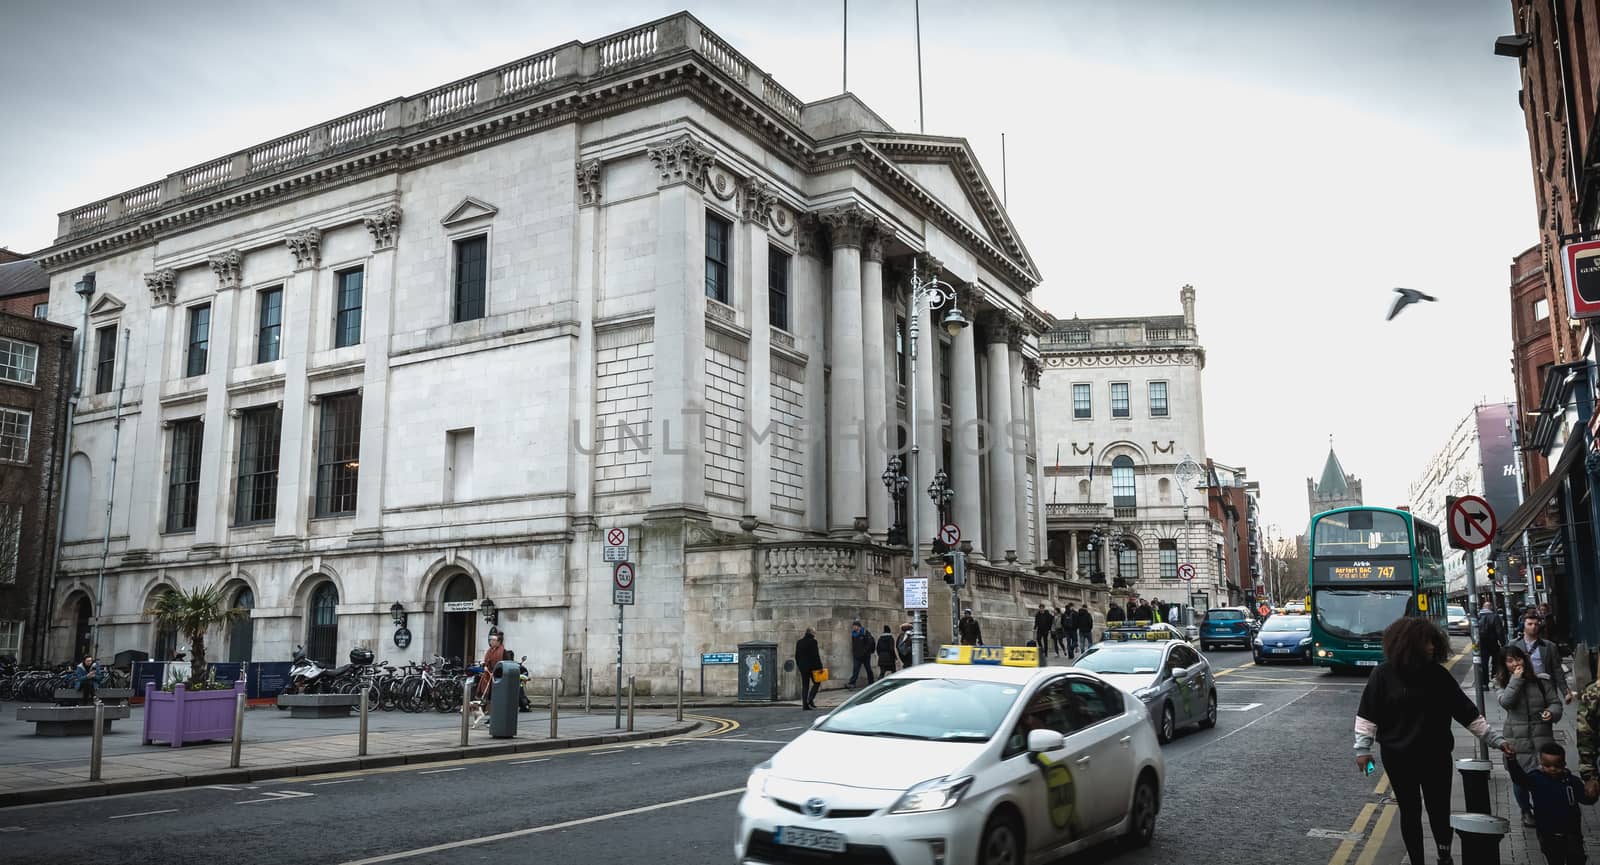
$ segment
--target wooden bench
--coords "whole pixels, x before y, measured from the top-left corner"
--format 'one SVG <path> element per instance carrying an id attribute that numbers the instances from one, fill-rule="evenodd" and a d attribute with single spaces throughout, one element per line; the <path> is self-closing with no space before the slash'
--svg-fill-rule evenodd
<path id="1" fill-rule="evenodd" d="M 35 736 L 69 736 L 92 735 L 94 726 L 95 706 L 21 706 L 16 711 L 16 720 L 35 723 Z M 127 719 L 130 715 L 130 707 L 105 705 L 103 709 L 103 732 L 110 732 L 113 721 Z"/>
<path id="2" fill-rule="evenodd" d="M 290 717 L 295 719 L 312 718 L 337 718 L 348 717 L 350 713 L 359 703 L 360 698 L 358 694 L 288 694 L 277 697 L 277 706 L 290 709 Z"/>
<path id="3" fill-rule="evenodd" d="M 102 703 L 126 705 L 131 699 L 134 693 L 132 688 L 101 688 L 93 690 L 94 697 L 98 698 Z M 80 689 L 58 689 L 54 691 L 53 699 L 59 705 L 81 705 L 82 695 Z"/>

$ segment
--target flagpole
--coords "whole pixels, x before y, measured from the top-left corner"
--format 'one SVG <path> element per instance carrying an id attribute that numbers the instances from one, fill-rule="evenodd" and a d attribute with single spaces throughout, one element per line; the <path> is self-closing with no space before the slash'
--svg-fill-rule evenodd
<path id="1" fill-rule="evenodd" d="M 923 86 L 921 41 L 920 30 L 920 0 L 915 0 L 914 4 L 916 35 L 916 51 L 919 123 L 919 133 L 924 132 Z"/>
<path id="2" fill-rule="evenodd" d="M 842 92 L 848 92 L 848 0 L 843 0 L 842 29 L 843 46 L 842 51 Z"/>

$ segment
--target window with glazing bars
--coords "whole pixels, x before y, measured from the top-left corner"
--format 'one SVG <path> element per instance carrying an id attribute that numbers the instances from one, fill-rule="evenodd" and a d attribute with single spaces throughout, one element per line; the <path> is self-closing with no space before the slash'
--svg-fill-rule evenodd
<path id="1" fill-rule="evenodd" d="M 317 517 L 353 513 L 356 509 L 359 464 L 361 397 L 357 392 L 321 397 L 319 431 L 316 506 Z"/>
<path id="2" fill-rule="evenodd" d="M 768 260 L 768 280 L 769 324 L 782 330 L 789 331 L 789 283 L 791 255 L 774 247 L 769 247 Z"/>
<path id="3" fill-rule="evenodd" d="M 21 535 L 22 531 L 23 504 L 0 504 L 0 584 L 14 584 L 17 580 L 19 568 Z"/>
<path id="4" fill-rule="evenodd" d="M 939 344 L 939 356 L 938 360 L 939 372 L 939 384 L 942 404 L 947 406 L 951 404 L 951 372 L 952 368 L 951 361 L 951 343 L 947 340 L 940 339 Z"/>
<path id="5" fill-rule="evenodd" d="M 1072 385 L 1073 405 L 1073 418 L 1078 419 L 1087 419 L 1092 417 L 1092 392 L 1091 385 L 1085 383 Z"/>
<path id="6" fill-rule="evenodd" d="M 456 266 L 455 276 L 453 321 L 462 322 L 484 318 L 486 312 L 487 236 L 479 236 L 455 241 Z"/>
<path id="7" fill-rule="evenodd" d="M 907 382 L 907 351 L 906 341 L 908 337 L 906 318 L 897 317 L 895 335 L 896 367 L 896 382 L 903 387 Z"/>
<path id="8" fill-rule="evenodd" d="M 0 337 L 0 379 L 27 385 L 35 384 L 38 352 L 38 347 L 33 344 Z"/>
<path id="9" fill-rule="evenodd" d="M 281 352 L 281 332 L 283 292 L 281 287 L 264 290 L 258 293 L 258 342 L 257 363 L 265 363 L 278 360 Z"/>
<path id="10" fill-rule="evenodd" d="M 173 422 L 171 429 L 171 460 L 169 472 L 167 515 L 167 531 L 172 532 L 191 530 L 196 528 L 203 434 L 203 421 L 197 418 Z"/>
<path id="11" fill-rule="evenodd" d="M 1112 460 L 1112 470 L 1113 506 L 1117 508 L 1132 508 L 1137 506 L 1135 479 L 1135 467 L 1132 459 L 1125 455 L 1120 455 Z"/>
<path id="12" fill-rule="evenodd" d="M 731 231 L 731 222 L 713 214 L 707 212 L 705 220 L 705 266 L 706 296 L 724 304 L 729 303 L 729 265 L 730 257 L 729 242 Z"/>
<path id="13" fill-rule="evenodd" d="M 1172 539 L 1164 539 L 1159 541 L 1158 558 L 1161 578 L 1170 579 L 1176 579 L 1177 575 L 1178 558 L 1177 541 Z"/>
<path id="14" fill-rule="evenodd" d="M 281 419 L 281 410 L 273 405 L 244 411 L 241 420 L 235 519 L 236 524 L 243 524 L 272 521 L 275 517 L 279 462 Z"/>
<path id="15" fill-rule="evenodd" d="M 337 303 L 335 347 L 345 347 L 359 344 L 361 340 L 361 317 L 364 295 L 364 269 L 355 269 L 337 273 Z"/>
<path id="16" fill-rule="evenodd" d="M 208 358 L 210 311 L 210 305 L 206 304 L 189 308 L 188 315 L 188 343 L 186 357 L 186 376 L 192 377 L 205 374 L 207 370 Z"/>
<path id="17" fill-rule="evenodd" d="M 1167 381 L 1154 381 L 1149 383 L 1149 391 L 1150 413 L 1152 417 L 1167 417 L 1169 412 L 1168 402 Z"/>
<path id="18" fill-rule="evenodd" d="M 1128 383 L 1120 382 L 1110 384 L 1111 415 L 1115 418 L 1125 418 L 1130 416 L 1130 391 Z"/>
<path id="19" fill-rule="evenodd" d="M 113 386 L 113 382 L 116 354 L 117 324 L 101 326 L 96 331 L 96 347 L 95 394 L 109 393 Z"/>
<path id="20" fill-rule="evenodd" d="M 27 461 L 31 436 L 31 412 L 11 409 L 0 409 L 0 461 L 16 463 L 23 463 Z"/>
<path id="21" fill-rule="evenodd" d="M 1125 579 L 1136 579 L 1138 575 L 1138 550 L 1130 545 L 1122 549 L 1118 555 L 1118 576 Z"/>

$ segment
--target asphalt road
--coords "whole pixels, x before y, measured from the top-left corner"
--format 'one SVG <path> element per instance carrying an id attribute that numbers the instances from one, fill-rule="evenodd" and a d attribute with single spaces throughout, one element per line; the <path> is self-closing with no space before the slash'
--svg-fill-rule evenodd
<path id="1" fill-rule="evenodd" d="M 614 746 L 275 781 L 249 787 L 187 789 L 0 810 L 0 860 L 9 863 L 219 863 L 406 863 L 521 862 L 681 865 L 730 862 L 737 800 L 749 770 L 800 733 L 815 715 L 791 707 L 706 710 L 728 721 L 696 736 L 632 746 Z M 1349 731 L 1363 680 L 1301 666 L 1254 667 L 1245 651 L 1217 651 L 1207 655 L 1217 671 L 1221 712 L 1216 729 L 1184 733 L 1166 746 L 1167 784 L 1155 839 L 1150 849 L 1129 852 L 1111 846 L 1073 859 L 1074 863 L 1319 863 L 1333 858 L 1341 839 L 1309 836 L 1314 830 L 1347 831 L 1363 805 L 1377 800 L 1373 783 L 1351 767 Z"/>

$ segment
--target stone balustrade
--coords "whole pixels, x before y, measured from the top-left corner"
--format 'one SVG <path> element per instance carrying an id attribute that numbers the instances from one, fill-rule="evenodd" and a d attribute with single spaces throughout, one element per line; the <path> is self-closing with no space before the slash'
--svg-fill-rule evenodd
<path id="1" fill-rule="evenodd" d="M 1106 504 L 1098 502 L 1057 503 L 1053 502 L 1046 505 L 1046 518 L 1097 520 L 1104 516 Z"/>

